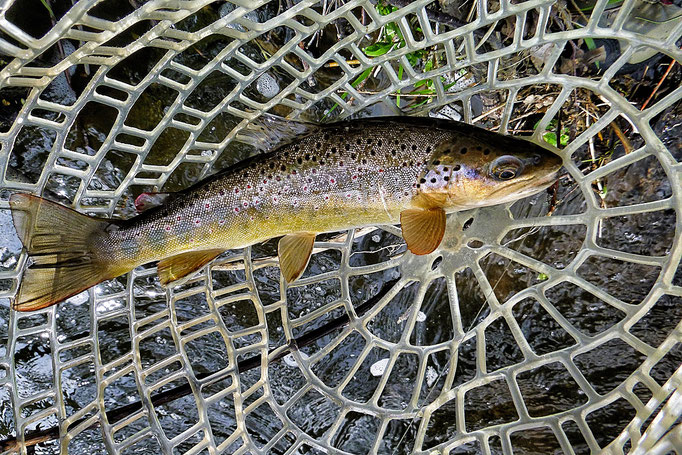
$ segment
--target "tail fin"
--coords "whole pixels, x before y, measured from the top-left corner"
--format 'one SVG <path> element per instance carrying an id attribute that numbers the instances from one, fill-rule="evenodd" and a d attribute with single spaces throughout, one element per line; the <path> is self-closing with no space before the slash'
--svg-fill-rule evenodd
<path id="1" fill-rule="evenodd" d="M 10 204 L 15 228 L 29 255 L 35 261 L 24 273 L 13 307 L 17 311 L 32 311 L 52 305 L 78 293 L 106 279 L 112 278 L 106 264 L 96 259 L 91 246 L 92 237 L 98 232 L 102 232 L 110 222 L 89 217 L 66 207 L 32 195 L 19 193 L 10 196 Z"/>

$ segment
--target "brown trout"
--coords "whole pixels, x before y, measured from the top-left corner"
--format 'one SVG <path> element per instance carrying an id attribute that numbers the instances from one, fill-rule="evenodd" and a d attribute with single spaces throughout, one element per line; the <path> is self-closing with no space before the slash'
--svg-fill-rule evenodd
<path id="1" fill-rule="evenodd" d="M 13 194 L 10 202 L 17 231 L 33 262 L 25 271 L 13 308 L 26 312 L 52 305 L 107 279 L 117 277 L 147 262 L 158 261 L 159 281 L 164 285 L 194 272 L 228 249 L 242 248 L 281 235 L 278 251 L 282 275 L 288 283 L 300 277 L 308 263 L 316 234 L 363 226 L 400 223 L 409 251 L 420 256 L 435 251 L 444 235 L 447 213 L 508 202 L 537 193 L 553 183 L 562 163 L 558 156 L 540 146 L 521 139 L 497 134 L 463 123 L 425 118 L 387 118 L 347 121 L 323 126 L 293 122 L 298 137 L 282 139 L 273 152 L 257 155 L 168 198 L 165 203 L 124 222 L 92 218 L 55 203 L 28 194 Z"/>

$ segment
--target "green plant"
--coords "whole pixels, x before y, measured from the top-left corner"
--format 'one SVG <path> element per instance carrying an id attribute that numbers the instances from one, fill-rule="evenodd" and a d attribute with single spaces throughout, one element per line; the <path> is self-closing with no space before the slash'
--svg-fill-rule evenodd
<path id="1" fill-rule="evenodd" d="M 557 120 L 553 120 L 546 126 L 546 131 L 543 135 L 544 141 L 555 147 L 558 147 L 558 143 L 561 147 L 565 147 L 568 143 L 569 139 L 569 131 L 567 127 L 562 127 L 560 134 L 559 140 L 557 143 L 557 136 L 556 132 L 557 128 Z M 534 129 L 538 129 L 539 121 L 534 125 Z"/>

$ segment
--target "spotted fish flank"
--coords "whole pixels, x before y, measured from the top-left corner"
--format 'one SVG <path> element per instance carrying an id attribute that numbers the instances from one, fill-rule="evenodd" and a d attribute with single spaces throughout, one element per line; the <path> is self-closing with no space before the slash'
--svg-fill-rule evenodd
<path id="1" fill-rule="evenodd" d="M 203 266 L 222 251 L 248 246 L 277 236 L 288 236 L 280 248 L 281 270 L 289 283 L 301 275 L 308 261 L 315 234 L 362 226 L 403 222 L 408 248 L 416 254 L 427 254 L 436 249 L 445 231 L 445 213 L 511 201 L 538 192 L 552 183 L 561 164 L 560 158 L 541 147 L 523 140 L 497 134 L 458 122 L 409 118 L 365 119 L 322 126 L 294 123 L 295 138 L 279 137 L 280 146 L 272 152 L 255 156 L 188 189 L 164 199 L 165 203 L 123 223 L 95 220 L 39 198 L 15 194 L 10 201 L 22 240 L 32 256 L 40 258 L 40 266 L 27 269 L 15 303 L 16 309 L 29 310 L 55 303 L 103 280 L 117 276 L 148 262 L 161 261 L 159 271 L 164 283 L 177 279 Z M 86 222 L 88 229 L 63 252 L 59 242 L 32 242 L 33 237 L 46 235 L 55 225 L 44 220 L 57 214 L 66 224 Z M 65 282 L 60 271 L 64 266 L 61 255 L 72 260 L 86 260 L 90 268 L 81 270 L 83 277 L 77 288 Z M 37 281 L 52 282 L 51 287 L 36 285 Z M 277 141 L 268 136 L 268 145 Z"/>

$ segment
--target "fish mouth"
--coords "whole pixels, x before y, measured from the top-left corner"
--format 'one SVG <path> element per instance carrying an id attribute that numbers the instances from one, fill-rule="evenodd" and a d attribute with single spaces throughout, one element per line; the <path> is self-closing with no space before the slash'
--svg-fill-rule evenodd
<path id="1" fill-rule="evenodd" d="M 490 196 L 494 198 L 499 193 L 504 191 L 506 194 L 498 200 L 493 203 L 496 204 L 515 201 L 521 199 L 534 195 L 544 190 L 553 184 L 558 178 L 559 173 L 562 168 L 561 166 L 553 172 L 539 176 L 535 175 L 521 181 L 518 181 L 511 185 L 498 188 L 493 191 Z"/>

